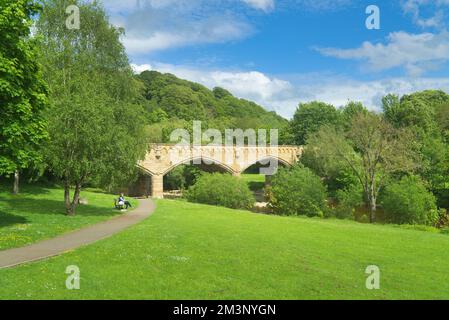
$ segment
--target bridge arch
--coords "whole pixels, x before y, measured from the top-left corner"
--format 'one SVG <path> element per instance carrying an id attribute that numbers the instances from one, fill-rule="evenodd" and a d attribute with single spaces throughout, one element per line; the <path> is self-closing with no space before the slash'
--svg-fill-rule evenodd
<path id="1" fill-rule="evenodd" d="M 137 167 L 137 168 L 142 171 L 141 172 L 150 176 L 156 175 L 157 174 L 156 172 L 152 172 L 151 169 L 148 168 L 144 166 L 138 164 Z"/>
<path id="2" fill-rule="evenodd" d="M 195 157 L 189 157 L 170 165 L 161 172 L 156 172 L 145 166 L 137 165 L 138 169 L 144 174 L 139 179 L 136 186 L 132 192 L 134 195 L 143 196 L 141 195 L 150 196 L 148 195 L 159 198 L 163 196 L 164 190 L 164 177 L 176 168 L 182 165 L 207 166 L 219 168 L 220 172 L 228 173 L 235 176 L 239 174 L 229 165 L 206 156 L 197 156 Z M 195 159 L 202 162 L 200 163 L 196 163 Z"/>
<path id="3" fill-rule="evenodd" d="M 261 158 L 257 160 L 247 164 L 243 167 L 242 167 L 241 171 L 242 173 L 251 167 L 259 163 L 262 165 L 264 165 L 261 163 L 267 161 L 275 159 L 273 160 L 275 160 L 282 165 L 286 167 L 289 167 L 293 165 L 281 157 L 271 156 L 264 156 L 266 157 L 261 157 Z"/>
<path id="4" fill-rule="evenodd" d="M 233 175 L 239 175 L 250 167 L 265 160 L 274 159 L 284 166 L 290 166 L 297 162 L 302 153 L 302 147 L 296 146 L 193 146 L 186 146 L 157 144 L 151 145 L 144 160 L 140 161 L 137 166 L 147 177 L 151 177 L 151 183 L 146 179 L 144 183 L 149 191 L 145 193 L 157 198 L 163 198 L 163 177 L 172 170 L 181 165 L 191 163 L 195 160 L 201 159 L 201 163 L 205 165 L 213 165 Z"/>
<path id="5" fill-rule="evenodd" d="M 168 168 L 161 174 L 165 175 L 169 173 L 169 172 L 173 170 L 177 167 L 183 165 L 196 165 L 196 160 L 201 160 L 201 164 L 209 165 L 213 165 L 218 167 L 222 169 L 224 171 L 233 175 L 239 174 L 232 168 L 232 167 L 220 161 L 218 161 L 209 157 L 202 155 L 203 156 L 190 157 L 184 160 L 182 160 L 172 165 Z"/>

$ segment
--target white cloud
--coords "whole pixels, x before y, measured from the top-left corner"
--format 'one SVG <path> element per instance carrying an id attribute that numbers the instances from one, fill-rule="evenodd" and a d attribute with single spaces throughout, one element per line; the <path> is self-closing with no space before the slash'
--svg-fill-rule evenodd
<path id="1" fill-rule="evenodd" d="M 449 61 L 449 32 L 443 31 L 438 34 L 429 33 L 415 34 L 411 34 L 401 31 L 392 33 L 388 37 L 387 44 L 364 42 L 360 47 L 352 49 L 328 48 L 318 48 L 317 50 L 324 55 L 344 59 L 348 59 L 363 60 L 367 61 L 367 66 L 370 70 L 379 71 L 400 67 L 405 68 L 410 76 L 418 76 L 439 64 Z"/>
<path id="2" fill-rule="evenodd" d="M 266 11 L 274 7 L 274 0 L 219 0 L 212 2 L 208 0 L 153 0 L 127 1 L 109 0 L 104 2 L 111 17 L 111 22 L 127 30 L 123 42 L 129 54 L 134 55 L 142 55 L 168 49 L 204 44 L 221 43 L 243 39 L 253 33 L 253 27 L 241 13 L 230 4 L 245 3 L 249 6 Z"/>
<path id="3" fill-rule="evenodd" d="M 134 32 L 128 32 L 128 35 L 122 40 L 129 54 L 144 54 L 167 49 L 200 44 L 215 43 L 221 43 L 244 38 L 252 32 L 252 28 L 248 24 L 236 20 L 232 18 L 227 19 L 222 17 L 218 17 L 205 20 L 185 22 L 184 28 L 172 26 L 168 28 L 156 28 L 151 32 L 138 31 Z M 142 30 L 151 30 L 149 27 Z"/>
<path id="4" fill-rule="evenodd" d="M 140 65 L 136 64 L 131 64 L 131 66 L 133 70 L 136 74 L 139 74 L 145 71 L 149 71 L 153 70 L 153 67 L 149 64 L 144 64 Z"/>
<path id="5" fill-rule="evenodd" d="M 274 9 L 275 5 L 275 4 L 274 0 L 241 0 L 245 3 L 250 6 L 264 11 L 268 11 Z"/>
<path id="6" fill-rule="evenodd" d="M 402 7 L 405 12 L 412 15 L 414 22 L 419 26 L 423 28 L 427 28 L 431 27 L 436 28 L 440 28 L 444 27 L 446 18 L 445 7 L 449 5 L 449 0 L 402 0 Z M 423 17 L 423 12 L 422 12 L 424 8 L 430 9 L 433 13 L 427 17 Z"/>
<path id="7" fill-rule="evenodd" d="M 372 110 L 380 110 L 382 97 L 389 93 L 402 95 L 427 89 L 438 89 L 449 92 L 449 78 L 399 78 L 371 81 L 360 81 L 338 76 L 320 75 L 311 74 L 296 76 L 294 81 L 289 81 L 276 77 L 271 77 L 257 71 L 235 71 L 207 70 L 191 67 L 157 63 L 133 66 L 135 71 L 140 72 L 147 70 L 155 70 L 165 73 L 171 73 L 181 78 L 200 83 L 211 89 L 217 86 L 225 88 L 238 97 L 253 101 L 287 118 L 291 118 L 300 102 L 307 102 L 315 100 L 323 101 L 339 107 L 344 105 L 349 101 L 359 101 Z"/>
<path id="8" fill-rule="evenodd" d="M 244 4 L 250 7 L 266 11 L 274 9 L 275 5 L 275 0 L 213 0 L 213 2 L 209 0 L 104 0 L 103 2 L 110 12 L 121 12 L 132 11 L 138 8 L 146 7 L 150 6 L 158 9 L 170 7 L 174 7 L 186 9 L 189 8 L 200 7 L 206 3 L 210 5 L 220 6 L 224 7 L 239 2 Z M 328 0 L 321 0 L 326 1 Z"/>
<path id="9" fill-rule="evenodd" d="M 222 43 L 244 39 L 254 33 L 254 28 L 248 17 L 251 8 L 267 14 L 279 6 L 283 10 L 331 10 L 344 7 L 351 3 L 355 0 L 284 0 L 280 1 L 272 0 L 103 0 L 112 23 L 125 29 L 126 33 L 123 40 L 129 54 L 134 55 L 150 54 L 159 51 L 175 48 L 214 43 Z"/>

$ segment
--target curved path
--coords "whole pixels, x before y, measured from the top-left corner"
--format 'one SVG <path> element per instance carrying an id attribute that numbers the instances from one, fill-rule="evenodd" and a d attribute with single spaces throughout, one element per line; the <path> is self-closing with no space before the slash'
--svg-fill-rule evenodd
<path id="1" fill-rule="evenodd" d="M 139 207 L 131 212 L 94 225 L 47 240 L 46 240 L 24 247 L 0 251 L 0 269 L 14 266 L 25 263 L 43 259 L 62 254 L 66 252 L 111 236 L 121 231 L 126 228 L 136 224 L 142 221 L 151 215 L 155 209 L 155 205 L 153 201 L 149 199 L 139 200 Z"/>

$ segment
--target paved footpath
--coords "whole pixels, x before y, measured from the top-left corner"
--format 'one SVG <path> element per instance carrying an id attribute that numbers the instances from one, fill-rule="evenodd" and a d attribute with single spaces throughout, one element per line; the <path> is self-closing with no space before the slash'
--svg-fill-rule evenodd
<path id="1" fill-rule="evenodd" d="M 43 259 L 62 254 L 82 246 L 90 244 L 102 239 L 109 237 L 125 229 L 142 221 L 151 215 L 155 209 L 155 205 L 153 201 L 149 199 L 139 200 L 139 207 L 131 212 L 94 225 L 47 240 L 43 241 L 24 247 L 0 251 L 0 269 L 14 266 L 25 263 Z"/>

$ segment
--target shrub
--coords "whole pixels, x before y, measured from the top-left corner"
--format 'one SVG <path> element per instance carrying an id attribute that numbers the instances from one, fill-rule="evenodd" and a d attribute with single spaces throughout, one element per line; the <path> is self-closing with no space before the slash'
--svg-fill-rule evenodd
<path id="1" fill-rule="evenodd" d="M 367 214 L 363 214 L 357 221 L 361 223 L 365 223 L 366 224 L 370 223 L 370 220 Z"/>
<path id="2" fill-rule="evenodd" d="M 183 190 L 188 188 L 193 185 L 196 181 L 203 173 L 200 169 L 194 166 L 184 165 L 180 165 L 174 169 L 164 176 L 164 189 L 169 190 Z"/>
<path id="3" fill-rule="evenodd" d="M 204 174 L 197 180 L 196 184 L 189 189 L 186 193 L 186 197 L 188 201 L 206 204 L 222 206 L 235 209 L 249 209 L 253 207 L 255 200 L 253 195 L 244 181 L 237 177 L 232 176 L 228 174 L 215 173 L 213 174 Z"/>
<path id="4" fill-rule="evenodd" d="M 185 188 L 186 180 L 185 182 L 184 172 L 184 168 L 183 166 L 179 166 L 174 169 L 166 175 L 164 177 L 164 189 L 167 190 L 181 190 Z"/>
<path id="5" fill-rule="evenodd" d="M 336 199 L 338 203 L 335 209 L 335 216 L 340 219 L 355 218 L 355 210 L 360 207 L 364 205 L 363 196 L 363 191 L 357 184 L 353 184 L 341 190 L 337 190 L 336 195 Z"/>
<path id="6" fill-rule="evenodd" d="M 387 220 L 393 223 L 402 224 L 417 224 L 430 225 L 432 226 L 436 224 L 439 216 L 434 195 L 427 190 L 423 183 L 419 178 L 412 176 L 408 176 L 403 178 L 398 182 L 393 183 L 387 186 L 383 193 L 381 202 L 385 212 Z"/>
<path id="7" fill-rule="evenodd" d="M 429 232 L 434 233 L 439 233 L 440 231 L 439 229 L 431 226 L 421 225 L 409 225 L 405 224 L 403 225 L 399 225 L 398 227 L 402 229 L 412 230 Z"/>
<path id="8" fill-rule="evenodd" d="M 315 175 L 310 169 L 298 166 L 288 169 L 280 169 L 277 174 L 273 177 L 271 185 L 268 195 L 270 206 L 276 214 L 287 215 L 302 215 L 323 217 L 326 211 L 326 202 L 327 194 L 326 189 L 318 176 Z"/>
<path id="9" fill-rule="evenodd" d="M 436 226 L 439 228 L 443 229 L 447 227 L 449 227 L 449 215 L 446 209 L 440 209 L 439 212 L 438 222 L 437 222 Z"/>

